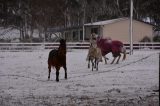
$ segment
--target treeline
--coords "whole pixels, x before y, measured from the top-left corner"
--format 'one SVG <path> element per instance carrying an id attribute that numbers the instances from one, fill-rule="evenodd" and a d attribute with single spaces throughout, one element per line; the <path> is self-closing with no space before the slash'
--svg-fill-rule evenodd
<path id="1" fill-rule="evenodd" d="M 0 0 L 0 26 L 3 27 L 12 27 L 17 28 L 20 32 L 20 36 L 21 40 L 28 38 L 32 39 L 33 35 L 34 29 L 38 29 L 40 38 L 41 38 L 48 35 L 46 33 L 48 28 L 59 28 L 59 29 L 71 27 L 79 27 L 83 26 L 84 23 L 94 22 L 109 19 L 121 17 L 129 17 L 130 15 L 130 0 Z M 158 0 L 133 0 L 134 4 L 134 19 L 142 20 L 145 21 L 144 19 L 148 20 L 149 18 L 151 24 L 157 25 L 159 28 L 160 24 L 160 7 L 159 9 L 160 1 Z"/>

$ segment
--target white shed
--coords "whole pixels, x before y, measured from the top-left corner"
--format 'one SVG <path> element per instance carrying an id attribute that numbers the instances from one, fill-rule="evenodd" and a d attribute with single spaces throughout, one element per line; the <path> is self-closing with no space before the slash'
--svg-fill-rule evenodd
<path id="1" fill-rule="evenodd" d="M 91 33 L 93 32 L 103 37 L 103 38 L 108 37 L 112 38 L 110 39 L 119 40 L 125 42 L 129 42 L 129 31 L 130 19 L 125 17 L 126 18 L 120 18 L 109 20 L 97 22 L 92 23 L 88 23 L 84 25 L 85 31 L 85 38 L 83 39 L 88 40 Z M 138 42 L 142 40 L 143 38 L 147 36 L 148 38 L 152 39 L 153 37 L 153 25 L 146 23 L 141 21 L 133 20 L 133 42 Z"/>

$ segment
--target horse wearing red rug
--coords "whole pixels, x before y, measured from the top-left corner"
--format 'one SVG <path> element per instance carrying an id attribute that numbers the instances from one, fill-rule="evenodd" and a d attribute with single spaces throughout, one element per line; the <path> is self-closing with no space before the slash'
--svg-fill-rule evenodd
<path id="1" fill-rule="evenodd" d="M 105 59 L 105 63 L 107 63 L 107 58 L 104 56 L 111 52 L 114 58 L 112 62 L 111 63 L 112 65 L 117 57 L 118 57 L 118 59 L 116 63 L 118 64 L 119 62 L 120 56 L 121 58 L 121 53 L 124 54 L 123 59 L 124 61 L 126 57 L 126 50 L 123 43 L 120 41 L 116 40 L 106 39 L 98 37 L 97 40 L 97 46 L 101 49 L 102 55 Z"/>

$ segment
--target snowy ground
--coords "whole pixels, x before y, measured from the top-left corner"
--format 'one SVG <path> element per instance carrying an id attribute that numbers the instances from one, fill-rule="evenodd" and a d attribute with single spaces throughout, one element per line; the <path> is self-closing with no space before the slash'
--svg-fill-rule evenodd
<path id="1" fill-rule="evenodd" d="M 99 64 L 99 71 L 94 70 L 93 72 L 87 68 L 87 64 L 86 60 L 87 50 L 72 50 L 71 52 L 67 52 L 67 58 L 68 78 L 66 81 L 64 78 L 64 74 L 63 67 L 60 71 L 60 82 L 55 81 L 55 73 L 54 69 L 51 73 L 51 80 L 47 82 L 48 70 L 47 61 L 49 50 L 44 51 L 22 52 L 0 52 L 0 102 L 1 106 L 59 106 L 109 106 L 159 106 L 159 92 L 155 91 L 159 89 L 159 51 L 148 51 L 150 50 L 142 51 L 135 51 L 133 56 L 128 55 L 126 60 L 122 61 L 118 64 L 110 64 L 105 65 L 104 62 Z M 110 63 L 112 59 L 111 54 L 107 55 L 110 58 L 109 63 Z"/>

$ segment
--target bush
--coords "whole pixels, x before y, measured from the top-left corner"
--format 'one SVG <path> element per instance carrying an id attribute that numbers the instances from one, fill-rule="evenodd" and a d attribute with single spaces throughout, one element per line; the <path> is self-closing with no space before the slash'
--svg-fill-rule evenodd
<path id="1" fill-rule="evenodd" d="M 147 36 L 146 36 L 139 42 L 151 42 L 151 39 Z"/>
<path id="2" fill-rule="evenodd" d="M 36 42 L 37 43 L 45 41 L 41 38 L 32 38 L 32 42 Z"/>
<path id="3" fill-rule="evenodd" d="M 153 42 L 160 42 L 160 36 L 157 35 L 153 37 Z"/>

